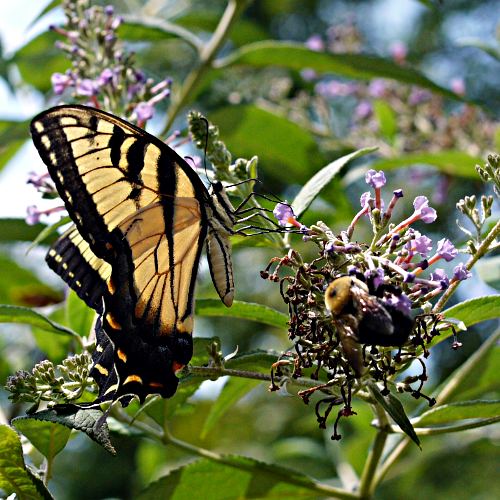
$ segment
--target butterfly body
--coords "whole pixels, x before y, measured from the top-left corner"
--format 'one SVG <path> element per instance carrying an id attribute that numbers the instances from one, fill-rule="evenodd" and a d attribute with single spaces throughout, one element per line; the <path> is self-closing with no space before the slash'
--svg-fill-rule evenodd
<path id="1" fill-rule="evenodd" d="M 84 106 L 59 106 L 42 113 L 33 119 L 31 129 L 33 140 L 75 225 L 62 235 L 49 251 L 46 261 L 78 294 L 86 303 L 100 314 L 96 327 L 97 344 L 92 373 L 99 386 L 99 401 L 120 399 L 124 401 L 135 395 L 142 400 L 149 394 L 158 393 L 167 398 L 174 393 L 178 382 L 175 371 L 191 360 L 195 280 L 203 246 L 206 240 L 209 265 L 216 290 L 224 303 L 231 306 L 234 291 L 229 238 L 235 222 L 234 210 L 220 182 L 215 184 L 210 194 L 194 170 L 162 141 L 127 122 L 105 112 Z"/>

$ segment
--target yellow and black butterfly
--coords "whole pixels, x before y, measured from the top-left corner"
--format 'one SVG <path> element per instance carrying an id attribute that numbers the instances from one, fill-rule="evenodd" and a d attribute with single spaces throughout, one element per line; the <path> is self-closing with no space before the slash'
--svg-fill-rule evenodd
<path id="1" fill-rule="evenodd" d="M 94 365 L 91 373 L 100 387 L 97 402 L 121 399 L 124 404 L 136 394 L 142 402 L 149 393 L 169 397 L 175 393 L 178 382 L 175 372 L 192 358 L 193 300 L 196 276 L 203 245 L 206 240 L 209 266 L 215 287 L 224 304 L 230 306 L 233 300 L 234 288 L 229 236 L 236 221 L 235 211 L 220 183 L 213 183 L 211 194 L 194 170 L 166 144 L 143 130 L 111 114 L 89 107 L 74 105 L 54 107 L 36 116 L 30 125 L 33 141 L 52 178 L 74 224 L 50 249 L 46 261 L 85 302 L 100 314 L 96 325 L 97 347 L 93 357 Z"/>

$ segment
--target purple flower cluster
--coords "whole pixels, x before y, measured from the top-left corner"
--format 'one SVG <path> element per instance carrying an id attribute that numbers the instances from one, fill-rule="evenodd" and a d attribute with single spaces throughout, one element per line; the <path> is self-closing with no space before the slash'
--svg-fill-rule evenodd
<path id="1" fill-rule="evenodd" d="M 457 256 L 458 251 L 448 239 L 444 238 L 438 241 L 433 252 L 434 245 L 430 237 L 410 227 L 418 221 L 428 224 L 434 222 L 437 217 L 436 210 L 429 205 L 429 200 L 424 196 L 417 196 L 413 202 L 414 213 L 398 224 L 389 225 L 395 205 L 403 196 L 402 189 L 395 189 L 386 211 L 382 197 L 382 190 L 387 182 L 384 171 L 368 170 L 365 176 L 365 182 L 374 190 L 363 193 L 360 199 L 361 209 L 354 217 L 347 230 L 338 237 L 331 232 L 317 233 L 321 228 L 319 223 L 307 232 L 309 239 L 319 239 L 324 241 L 324 256 L 341 255 L 347 256 L 364 254 L 362 245 L 352 242 L 351 238 L 357 223 L 365 215 L 370 218 L 376 239 L 370 248 L 369 255 L 372 263 L 367 271 L 359 258 L 353 258 L 351 272 L 355 277 L 360 273 L 376 288 L 391 278 L 385 274 L 384 269 L 391 269 L 391 276 L 398 275 L 396 282 L 407 284 L 411 299 L 406 295 L 396 294 L 389 305 L 405 313 L 410 307 L 412 301 L 435 295 L 448 287 L 451 281 L 446 275 L 443 269 L 433 269 L 428 279 L 420 277 L 421 273 L 432 266 L 441 259 L 449 263 Z M 303 228 L 296 219 L 290 206 L 286 204 L 278 204 L 274 210 L 274 214 L 281 226 L 292 225 Z M 468 279 L 472 275 L 463 264 L 458 264 L 453 271 L 453 281 Z M 384 233 L 388 226 L 389 230 Z"/>

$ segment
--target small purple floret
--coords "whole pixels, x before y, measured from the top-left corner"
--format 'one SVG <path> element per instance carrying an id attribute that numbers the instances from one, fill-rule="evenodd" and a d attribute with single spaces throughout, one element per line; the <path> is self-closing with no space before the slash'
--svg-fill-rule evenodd
<path id="1" fill-rule="evenodd" d="M 34 225 L 40 222 L 40 215 L 41 215 L 38 209 L 35 205 L 31 205 L 27 207 L 27 215 L 25 220 L 28 225 Z"/>
<path id="2" fill-rule="evenodd" d="M 468 279 L 472 276 L 472 273 L 467 269 L 463 263 L 459 263 L 454 269 L 453 272 L 453 276 L 456 280 L 461 281 Z"/>
<path id="3" fill-rule="evenodd" d="M 146 102 L 142 102 L 138 103 L 134 110 L 134 112 L 137 116 L 137 120 L 141 122 L 144 122 L 148 120 L 153 117 L 154 111 L 154 107 L 150 104 Z"/>
<path id="4" fill-rule="evenodd" d="M 443 238 L 438 242 L 437 247 L 437 254 L 442 258 L 448 262 L 454 259 L 458 255 L 458 250 L 454 246 L 450 240 Z"/>
<path id="5" fill-rule="evenodd" d="M 283 203 L 279 203 L 274 207 L 273 213 L 278 222 L 281 226 L 285 226 L 288 222 L 288 218 L 295 218 L 292 208 L 287 204 Z"/>
<path id="6" fill-rule="evenodd" d="M 365 173 L 365 179 L 366 183 L 372 187 L 377 189 L 383 187 L 386 183 L 385 173 L 381 170 L 377 172 L 377 171 L 371 169 Z"/>
<path id="7" fill-rule="evenodd" d="M 444 289 L 448 288 L 449 284 L 449 279 L 445 272 L 443 268 L 438 268 L 434 270 L 434 272 L 430 274 L 430 279 L 433 281 L 439 282 L 442 289 Z"/>

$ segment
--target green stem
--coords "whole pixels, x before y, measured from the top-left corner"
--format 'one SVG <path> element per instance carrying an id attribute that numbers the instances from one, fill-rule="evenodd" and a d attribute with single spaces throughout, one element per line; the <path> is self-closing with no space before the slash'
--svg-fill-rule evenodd
<path id="1" fill-rule="evenodd" d="M 209 379 L 225 376 L 229 376 L 253 379 L 264 381 L 271 382 L 271 377 L 267 374 L 245 370 L 237 370 L 214 366 L 210 367 L 202 367 L 189 365 L 189 373 L 198 376 Z M 303 377 L 296 379 L 285 377 L 274 377 L 274 382 L 279 383 L 288 380 L 291 384 L 308 388 L 317 386 L 321 383 L 316 380 Z"/>
<path id="2" fill-rule="evenodd" d="M 500 219 L 491 230 L 478 248 L 476 252 L 467 263 L 465 267 L 470 270 L 478 260 L 484 256 L 490 250 L 490 246 L 495 240 L 500 233 Z M 460 281 L 454 281 L 447 289 L 433 308 L 433 312 L 437 313 L 441 311 L 460 283 Z"/>
<path id="3" fill-rule="evenodd" d="M 237 469 L 244 470 L 254 473 L 256 466 L 262 474 L 268 475 L 274 479 L 278 478 L 285 483 L 292 484 L 332 497 L 343 499 L 357 499 L 358 495 L 346 491 L 342 489 L 333 487 L 308 478 L 304 478 L 292 477 L 285 472 L 282 472 L 274 468 L 268 469 L 266 464 L 246 464 L 242 462 L 236 462 L 230 458 L 215 452 L 189 444 L 174 437 L 167 431 L 163 440 L 166 445 L 170 444 L 178 448 L 193 454 Z"/>
<path id="4" fill-rule="evenodd" d="M 43 477 L 43 482 L 45 486 L 47 486 L 49 481 L 52 476 L 52 470 L 53 462 L 55 457 L 47 457 L 46 460 L 46 466 L 45 471 Z"/>
<path id="5" fill-rule="evenodd" d="M 247 4 L 247 0 L 229 0 L 225 11 L 220 21 L 211 38 L 200 54 L 198 66 L 191 71 L 186 78 L 178 96 L 172 104 L 169 110 L 167 122 L 160 135 L 165 135 L 171 127 L 180 110 L 186 105 L 194 91 L 201 81 L 206 72 L 211 68 L 213 61 L 229 34 L 230 30 L 245 8 Z"/>
<path id="6" fill-rule="evenodd" d="M 387 415 L 381 406 L 377 404 L 372 405 L 373 408 L 378 420 L 378 430 L 374 441 L 362 473 L 359 488 L 359 495 L 361 499 L 367 499 L 373 496 L 375 488 L 378 483 L 375 480 L 376 471 L 381 459 L 385 446 L 388 434 L 387 430 L 389 423 Z"/>

